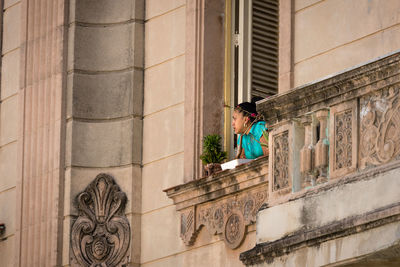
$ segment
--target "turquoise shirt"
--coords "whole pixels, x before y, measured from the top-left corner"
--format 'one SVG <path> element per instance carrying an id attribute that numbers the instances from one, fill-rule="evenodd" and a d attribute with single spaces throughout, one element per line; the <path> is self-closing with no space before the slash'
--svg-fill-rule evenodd
<path id="1" fill-rule="evenodd" d="M 252 125 L 252 127 L 248 134 L 244 134 L 242 140 L 242 147 L 245 151 L 245 157 L 248 159 L 254 159 L 263 155 L 262 147 L 260 143 L 260 139 L 264 130 L 267 130 L 266 123 L 265 121 L 259 121 Z M 239 146 L 240 138 L 241 135 L 239 134 L 238 142 L 238 146 Z"/>

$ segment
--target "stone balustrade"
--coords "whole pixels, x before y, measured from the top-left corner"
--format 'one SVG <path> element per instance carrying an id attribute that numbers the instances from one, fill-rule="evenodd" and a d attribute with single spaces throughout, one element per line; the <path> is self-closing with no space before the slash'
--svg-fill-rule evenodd
<path id="1" fill-rule="evenodd" d="M 400 81 L 400 54 L 396 53 L 389 56 L 359 67 L 344 72 L 314 83 L 272 97 L 258 103 L 258 110 L 263 114 L 270 130 L 270 174 L 269 204 L 274 205 L 285 201 L 290 198 L 290 194 L 311 188 L 318 185 L 395 160 L 400 154 L 400 105 L 399 101 Z"/>

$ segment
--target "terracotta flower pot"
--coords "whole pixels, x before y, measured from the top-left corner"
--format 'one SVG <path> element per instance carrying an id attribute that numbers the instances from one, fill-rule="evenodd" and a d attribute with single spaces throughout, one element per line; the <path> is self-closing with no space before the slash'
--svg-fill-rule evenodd
<path id="1" fill-rule="evenodd" d="M 209 176 L 221 170 L 222 170 L 221 165 L 222 164 L 216 163 L 210 163 L 206 165 L 205 164 L 204 169 L 206 173 L 206 176 Z"/>

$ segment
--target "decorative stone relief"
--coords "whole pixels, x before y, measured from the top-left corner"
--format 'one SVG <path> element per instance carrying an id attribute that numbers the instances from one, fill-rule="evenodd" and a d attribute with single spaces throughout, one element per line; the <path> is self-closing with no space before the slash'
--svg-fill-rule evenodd
<path id="1" fill-rule="evenodd" d="M 195 207 L 191 207 L 186 210 L 181 212 L 181 233 L 180 235 L 185 244 L 189 246 L 193 244 L 197 235 L 198 231 L 195 230 Z"/>
<path id="2" fill-rule="evenodd" d="M 368 166 L 374 166 L 386 163 L 397 158 L 400 153 L 400 111 L 399 88 L 392 87 L 388 89 L 381 90 L 361 98 L 360 99 L 360 167 L 365 168 Z"/>
<path id="3" fill-rule="evenodd" d="M 289 186 L 289 150 L 288 131 L 284 131 L 284 132 L 274 136 L 273 141 L 273 191 L 276 191 L 285 188 Z"/>
<path id="4" fill-rule="evenodd" d="M 182 212 L 181 221 L 181 229 L 184 229 L 188 236 L 180 234 L 186 245 L 192 245 L 196 237 L 202 226 L 205 226 L 211 234 L 222 234 L 226 245 L 232 249 L 239 247 L 245 236 L 245 230 L 247 226 L 255 222 L 257 212 L 261 206 L 266 201 L 267 195 L 266 190 L 256 192 L 252 192 L 245 195 L 221 201 L 200 205 L 196 207 L 197 211 L 196 217 L 196 221 L 190 224 L 190 228 L 196 226 L 196 231 L 187 229 L 188 219 L 192 216 L 188 214 L 194 214 L 194 209 Z"/>
<path id="5" fill-rule="evenodd" d="M 330 125 L 329 129 L 330 133 L 330 155 L 329 157 L 330 165 L 329 169 L 331 178 L 340 177 L 356 170 L 357 165 L 358 143 L 357 131 L 358 127 L 357 124 L 358 118 L 357 113 L 358 107 L 357 100 L 352 100 L 333 107 L 331 107 Z"/>
<path id="6" fill-rule="evenodd" d="M 80 214 L 72 226 L 71 233 L 71 245 L 72 251 L 78 266 L 106 267 L 107 266 L 121 266 L 126 258 L 128 249 L 130 244 L 130 226 L 128 220 L 124 214 L 127 197 L 120 189 L 111 176 L 106 174 L 99 174 L 85 190 L 76 197 L 77 207 Z"/>
<path id="7" fill-rule="evenodd" d="M 233 212 L 226 220 L 224 229 L 223 234 L 225 242 L 231 249 L 234 249 L 238 247 L 242 242 L 244 238 L 245 230 L 245 225 L 244 221 L 243 216 L 240 212 Z"/>
<path id="8" fill-rule="evenodd" d="M 336 170 L 352 166 L 352 110 L 348 109 L 335 115 L 335 151 L 336 149 L 335 158 L 335 170 Z"/>

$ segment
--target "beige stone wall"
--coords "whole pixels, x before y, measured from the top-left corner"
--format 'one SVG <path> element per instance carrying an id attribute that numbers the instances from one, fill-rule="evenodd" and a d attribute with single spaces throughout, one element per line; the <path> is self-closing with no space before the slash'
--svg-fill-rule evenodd
<path id="1" fill-rule="evenodd" d="M 145 0 L 144 29 L 145 33 L 144 64 L 140 59 L 140 36 L 136 34 L 142 26 L 143 14 L 137 13 L 132 0 L 94 1 L 70 0 L 68 58 L 66 88 L 66 117 L 65 164 L 63 265 L 67 266 L 70 260 L 69 235 L 71 219 L 77 212 L 72 204 L 75 196 L 86 187 L 99 172 L 111 173 L 128 197 L 127 215 L 133 229 L 131 257 L 132 262 L 150 267 L 163 266 L 242 266 L 238 254 L 253 247 L 255 243 L 255 228 L 251 227 L 243 245 L 238 250 L 230 250 L 220 238 L 203 229 L 192 248 L 185 246 L 179 235 L 180 228 L 179 214 L 172 202 L 162 190 L 184 182 L 184 117 L 186 30 L 186 0 Z M 294 5 L 294 87 L 299 86 L 394 51 L 400 47 L 400 2 L 396 0 L 375 1 L 359 0 L 295 0 Z M 16 218 L 16 190 L 18 171 L 17 167 L 19 104 L 18 98 L 20 62 L 21 1 L 17 0 L 4 0 L 4 15 L 0 99 L 0 222 L 7 224 L 6 240 L 0 241 L 0 262 L 5 266 L 13 266 Z M 141 101 L 144 97 L 143 109 Z"/>
<path id="2" fill-rule="evenodd" d="M 171 201 L 162 190 L 178 184 L 183 183 L 183 149 L 184 115 L 185 51 L 185 0 L 172 1 L 154 0 L 147 0 L 146 4 L 145 25 L 145 57 L 144 90 L 143 148 L 142 191 L 142 223 L 141 260 L 142 266 L 177 266 L 173 260 L 178 254 L 183 252 L 185 248 L 179 237 L 179 217 Z"/>
<path id="3" fill-rule="evenodd" d="M 294 87 L 299 86 L 365 62 L 400 49 L 400 17 L 398 13 L 400 2 L 396 0 L 389 0 L 385 1 L 375 0 L 371 1 L 365 0 L 350 1 L 346 0 L 295 0 L 294 43 Z"/>
<path id="4" fill-rule="evenodd" d="M 14 266 L 16 213 L 16 189 L 17 177 L 18 125 L 19 114 L 18 110 L 19 100 L 18 96 L 19 82 L 20 40 L 20 17 L 21 5 L 20 1 L 8 0 L 4 1 L 3 20 L 2 60 L 1 75 L 0 100 L 0 222 L 5 223 L 6 227 L 5 240 L 0 240 L 0 261 L 2 266 Z"/>
<path id="5" fill-rule="evenodd" d="M 142 192 L 142 241 L 141 264 L 146 267 L 207 266 L 243 266 L 239 259 L 240 252 L 253 247 L 255 243 L 255 229 L 251 227 L 244 243 L 239 249 L 232 250 L 227 247 L 220 237 L 208 232 L 204 227 L 201 231 L 194 245 L 189 247 L 185 245 L 180 237 L 180 216 L 172 202 L 162 190 L 184 183 L 184 163 L 186 159 L 184 153 L 184 130 L 185 63 L 186 5 L 186 1 L 182 0 L 169 1 L 159 0 L 147 0 L 146 5 L 145 32 L 145 68 L 144 91 L 144 112 Z"/>

